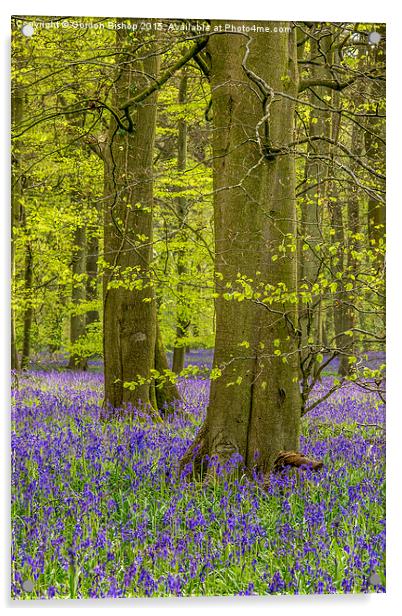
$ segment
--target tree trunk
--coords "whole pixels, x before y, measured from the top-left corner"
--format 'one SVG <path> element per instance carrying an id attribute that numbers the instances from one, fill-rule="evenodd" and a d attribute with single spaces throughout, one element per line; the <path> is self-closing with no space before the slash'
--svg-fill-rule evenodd
<path id="1" fill-rule="evenodd" d="M 376 199 L 374 195 L 368 198 L 367 222 L 368 232 L 368 241 L 375 251 L 385 239 L 385 225 L 386 221 L 384 201 Z M 381 128 L 377 121 L 370 116 L 367 121 L 368 129 L 364 134 L 366 155 L 370 165 L 374 168 L 378 165 L 379 161 L 384 160 L 385 150 L 384 139 L 381 138 L 380 132 Z M 378 255 L 376 260 L 379 268 L 382 269 L 384 265 L 382 256 Z"/>
<path id="2" fill-rule="evenodd" d="M 18 370 L 19 366 L 16 337 L 15 309 L 13 303 L 15 300 L 14 294 L 15 274 L 15 231 L 19 223 L 20 206 L 20 200 L 22 196 L 22 180 L 20 170 L 20 144 L 19 139 L 14 139 L 12 146 L 12 169 L 11 192 L 11 275 L 12 283 L 11 326 L 11 370 Z M 12 81 L 11 106 L 11 113 L 12 133 L 17 132 L 20 128 L 23 118 L 24 106 L 23 93 L 15 76 Z M 13 59 L 14 68 L 19 70 L 21 67 L 21 59 L 18 57 Z M 20 36 L 20 34 L 15 34 L 13 31 L 13 36 Z"/>
<path id="3" fill-rule="evenodd" d="M 386 217 L 385 214 L 385 204 L 373 197 L 368 199 L 368 238 L 372 246 L 376 248 L 380 247 L 380 243 L 384 241 Z M 380 257 L 377 258 L 379 268 L 383 267 L 383 259 Z"/>
<path id="4" fill-rule="evenodd" d="M 339 295 L 343 317 L 342 323 L 343 331 L 339 340 L 339 344 L 341 352 L 339 362 L 339 367 L 338 371 L 341 376 L 349 375 L 354 365 L 349 362 L 349 357 L 355 354 L 355 334 L 346 334 L 346 332 L 351 332 L 356 325 L 357 314 L 354 305 L 356 299 L 351 291 L 346 291 L 345 286 L 345 281 L 340 279 L 339 283 L 341 290 Z M 360 247 L 361 242 L 357 239 L 360 229 L 360 200 L 359 187 L 354 184 L 349 191 L 347 206 L 347 239 L 346 268 L 343 273 L 347 275 L 354 275 L 358 272 L 359 264 L 357 257 Z M 360 160 L 362 156 L 363 144 L 363 136 L 359 127 L 354 124 L 352 131 L 352 144 L 354 153 Z M 354 172 L 357 173 L 356 165 L 352 161 L 351 166 Z"/>
<path id="5" fill-rule="evenodd" d="M 222 375 L 211 383 L 211 393 L 206 420 L 193 446 L 183 459 L 182 466 L 192 457 L 198 444 L 202 454 L 208 453 L 224 463 L 234 454 L 240 454 L 247 468 L 256 467 L 265 474 L 270 472 L 280 451 L 298 449 L 301 399 L 297 381 L 298 369 L 297 342 L 294 333 L 297 305 L 284 298 L 284 302 L 261 305 L 251 299 L 239 302 L 223 297 L 226 290 L 236 287 L 236 278 L 240 275 L 266 285 L 284 284 L 290 293 L 297 290 L 296 253 L 290 250 L 276 259 L 280 245 L 285 237 L 294 239 L 296 230 L 294 157 L 290 154 L 275 156 L 275 149 L 284 147 L 294 139 L 294 101 L 279 95 L 264 100 L 270 89 L 297 97 L 297 67 L 295 30 L 288 34 L 253 34 L 252 39 L 238 34 L 219 34 L 210 38 L 208 49 L 211 59 L 211 83 L 214 126 L 213 153 L 215 245 L 216 255 L 216 339 L 213 368 L 222 369 Z M 274 353 L 277 339 L 281 341 L 281 350 L 288 363 Z M 264 22 L 264 26 L 288 26 L 284 24 Z M 251 51 L 246 58 L 247 43 Z"/>
<path id="6" fill-rule="evenodd" d="M 115 120 L 111 120 L 107 146 L 105 150 L 105 186 L 104 241 L 105 265 L 103 294 L 104 312 L 103 316 L 105 391 L 105 403 L 119 409 L 128 404 L 136 406 L 141 403 L 151 408 L 151 370 L 155 363 L 156 325 L 156 310 L 151 274 L 152 240 L 153 178 L 152 170 L 156 116 L 156 91 L 132 112 L 135 124 L 134 132 L 128 132 L 117 126 Z M 135 57 L 138 41 L 133 40 L 132 32 L 117 31 L 117 44 L 120 73 L 114 84 L 113 105 L 116 109 L 132 96 L 132 92 L 144 87 L 157 76 L 159 60 L 154 43 L 143 40 L 140 51 Z M 125 382 L 137 383 L 136 387 L 128 388 L 123 386 Z"/>
<path id="7" fill-rule="evenodd" d="M 72 264 L 72 292 L 71 296 L 72 302 L 72 313 L 70 319 L 70 343 L 72 347 L 69 360 L 68 368 L 78 370 L 87 370 L 87 358 L 82 356 L 79 351 L 73 348 L 85 334 L 85 315 L 80 313 L 80 304 L 85 298 L 85 286 L 82 278 L 85 273 L 85 227 L 79 226 L 75 229 L 74 236 L 74 242 Z"/>
<path id="8" fill-rule="evenodd" d="M 374 195 L 369 197 L 367 207 L 367 235 L 369 250 L 372 255 L 372 273 L 377 280 L 384 280 L 384 288 L 379 287 L 377 292 L 373 294 L 373 299 L 377 306 L 377 312 L 383 331 L 385 332 L 386 323 L 385 296 L 385 246 L 386 224 L 386 212 L 384 200 L 376 199 Z M 385 160 L 385 141 L 384 137 L 381 133 L 381 126 L 369 117 L 369 130 L 365 132 L 365 149 L 369 164 L 374 168 L 383 161 Z M 360 325 L 365 331 L 371 327 L 364 322 Z M 378 349 L 385 350 L 383 343 L 380 343 Z"/>
<path id="9" fill-rule="evenodd" d="M 176 385 L 168 380 L 163 379 L 156 379 L 155 386 L 155 399 L 158 410 L 162 410 L 164 416 L 165 415 L 173 410 L 175 401 L 180 400 L 180 395 Z M 155 360 L 155 369 L 163 376 L 169 368 L 164 347 L 159 325 L 157 320 L 156 325 Z"/>
<path id="10" fill-rule="evenodd" d="M 385 225 L 386 221 L 385 210 L 385 204 L 383 200 L 377 199 L 373 195 L 368 198 L 368 209 L 367 216 L 369 244 L 376 255 L 375 263 L 380 274 L 384 267 L 384 261 L 383 248 L 381 245 L 385 239 Z M 385 162 L 385 139 L 384 122 L 382 121 L 373 114 L 367 118 L 367 129 L 364 134 L 366 156 L 371 167 L 377 168 Z M 378 104 L 378 100 L 385 99 L 385 83 L 372 81 L 371 92 L 373 111 Z M 382 62 L 385 66 L 385 45 L 379 45 L 372 48 L 369 52 L 370 63 L 373 67 Z M 378 30 L 385 41 L 385 25 L 380 25 Z"/>
<path id="11" fill-rule="evenodd" d="M 21 368 L 25 368 L 28 366 L 29 362 L 31 346 L 31 333 L 33 312 L 32 303 L 32 291 L 33 269 L 33 257 L 31 245 L 28 240 L 25 251 L 25 269 L 24 273 L 25 293 L 25 302 L 26 306 L 24 311 L 23 322 L 23 346 L 21 358 Z"/>
<path id="12" fill-rule="evenodd" d="M 99 245 L 99 240 L 96 229 L 91 229 L 91 234 L 87 240 L 86 271 L 87 276 L 86 287 L 86 300 L 89 302 L 95 302 L 98 298 L 98 267 Z M 86 318 L 85 322 L 86 328 L 99 321 L 99 311 L 92 307 L 86 314 Z"/>
<path id="13" fill-rule="evenodd" d="M 309 134 L 311 140 L 308 144 L 305 168 L 305 180 L 307 189 L 301 204 L 301 229 L 302 243 L 307 242 L 308 250 L 300 250 L 299 286 L 305 283 L 310 290 L 317 281 L 321 268 L 321 260 L 316 246 L 322 242 L 322 229 L 324 206 L 325 199 L 328 192 L 328 167 L 324 157 L 328 156 L 329 145 L 324 139 L 330 137 L 331 127 L 331 116 L 329 111 L 318 110 L 312 107 L 310 111 Z M 310 304 L 301 304 L 299 314 L 300 328 L 302 333 L 301 342 L 301 365 L 303 378 L 308 378 L 308 366 L 313 365 L 312 372 L 320 366 L 317 361 L 310 362 L 312 352 L 321 353 L 323 342 L 322 337 L 323 318 L 322 299 L 315 293 Z M 332 34 L 328 27 L 315 29 L 310 40 L 311 77 L 315 79 L 326 79 L 330 78 L 328 67 L 331 63 L 331 50 Z M 327 87 L 315 86 L 309 97 L 311 104 L 322 107 L 321 102 L 329 92 Z"/>
<path id="14" fill-rule="evenodd" d="M 367 222 L 367 230 L 369 250 L 372 254 L 372 272 L 378 282 L 383 281 L 378 286 L 372 297 L 377 307 L 378 327 L 385 332 L 386 326 L 385 283 L 385 247 L 386 225 L 385 192 L 385 184 L 381 183 L 379 187 L 383 192 L 384 198 L 377 198 L 374 194 L 368 199 Z M 385 123 L 373 114 L 367 118 L 367 129 L 364 133 L 365 143 L 365 151 L 368 163 L 372 168 L 382 170 L 385 162 Z M 385 24 L 381 24 L 378 30 L 382 37 L 383 44 L 372 47 L 369 52 L 370 66 L 377 66 L 383 64 L 385 69 L 386 53 L 386 29 Z M 372 82 L 370 96 L 373 111 L 381 107 L 381 102 L 386 100 L 385 81 Z M 373 347 L 385 352 L 385 343 L 380 342 Z M 363 323 L 362 328 L 367 330 L 370 326 Z"/>
<path id="15" fill-rule="evenodd" d="M 343 205 L 337 183 L 331 180 L 328 187 L 328 191 L 330 198 L 328 207 L 329 209 L 330 225 L 333 230 L 333 241 L 337 244 L 336 259 L 333 265 L 334 278 L 337 283 L 337 288 L 333 295 L 333 302 L 332 309 L 334 328 L 334 335 L 329 345 L 339 358 L 338 374 L 342 376 L 348 375 L 350 371 L 350 365 L 348 359 L 352 344 L 351 337 L 345 334 L 351 327 L 347 296 L 342 278 L 348 265 L 348 255 L 346 249 L 347 231 L 350 220 L 350 209 L 348 221 L 344 219 Z M 333 111 L 331 126 L 331 140 L 337 143 L 339 138 L 341 127 L 341 115 Z M 340 91 L 332 91 L 332 107 L 337 110 L 340 106 Z M 335 176 L 335 166 L 333 162 L 329 164 L 329 176 Z M 336 157 L 336 148 L 331 145 L 330 152 L 332 158 Z M 335 64 L 339 61 L 336 51 L 335 53 Z"/>
<path id="16" fill-rule="evenodd" d="M 173 353 L 172 369 L 176 374 L 180 374 L 184 367 L 185 353 L 185 345 L 180 341 L 184 338 L 186 330 L 189 324 L 185 314 L 185 299 L 183 295 L 183 285 L 181 281 L 182 276 L 186 273 L 185 260 L 185 251 L 181 248 L 177 253 L 177 268 L 178 282 L 176 291 L 177 295 L 177 317 L 176 338 Z M 178 145 L 177 168 L 179 173 L 183 173 L 186 169 L 187 161 L 187 127 L 185 119 L 183 118 L 178 121 Z M 181 78 L 178 99 L 179 104 L 184 105 L 187 97 L 187 76 L 184 72 Z M 177 199 L 177 216 L 179 221 L 183 220 L 186 214 L 186 198 L 182 196 Z"/>
<path id="17" fill-rule="evenodd" d="M 355 335 L 352 330 L 356 325 L 356 310 L 354 306 L 356 299 L 351 292 L 346 290 L 346 286 L 350 279 L 351 275 L 355 276 L 358 271 L 359 263 L 357 257 L 360 247 L 360 242 L 357 238 L 360 228 L 360 189 L 357 183 L 353 183 L 348 192 L 346 214 L 346 252 L 343 258 L 342 275 L 339 280 L 337 296 L 338 302 L 338 309 L 341 313 L 341 329 L 338 333 L 337 344 L 339 351 L 339 361 L 338 374 L 343 377 L 349 375 L 353 369 L 353 365 L 348 359 L 355 354 Z M 354 122 L 351 137 L 351 148 L 355 156 L 361 161 L 363 151 L 363 135 L 360 127 Z M 358 89 L 354 97 L 355 110 L 359 112 L 359 107 L 365 103 Z M 354 159 L 349 163 L 354 174 L 358 176 L 359 168 Z M 360 49 L 358 67 L 363 71 L 364 52 Z"/>

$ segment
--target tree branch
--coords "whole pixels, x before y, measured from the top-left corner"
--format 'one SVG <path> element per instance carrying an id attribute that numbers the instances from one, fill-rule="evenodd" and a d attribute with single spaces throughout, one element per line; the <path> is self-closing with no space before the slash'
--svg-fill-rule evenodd
<path id="1" fill-rule="evenodd" d="M 209 80 L 210 74 L 210 70 L 207 64 L 207 63 L 202 56 L 198 53 L 194 55 L 194 60 L 208 80 Z"/>
<path id="2" fill-rule="evenodd" d="M 341 91 L 350 85 L 356 80 L 355 75 L 342 83 L 334 80 L 328 79 L 317 79 L 313 78 L 307 79 L 302 79 L 299 84 L 299 93 L 300 93 L 307 89 L 315 86 L 319 86 L 324 87 L 337 91 Z"/>
<path id="3" fill-rule="evenodd" d="M 186 53 L 160 77 L 157 79 L 149 86 L 127 101 L 121 108 L 125 113 L 131 107 L 141 102 L 157 90 L 167 81 L 183 66 L 193 58 L 206 46 L 209 37 L 205 37 L 201 39 Z"/>

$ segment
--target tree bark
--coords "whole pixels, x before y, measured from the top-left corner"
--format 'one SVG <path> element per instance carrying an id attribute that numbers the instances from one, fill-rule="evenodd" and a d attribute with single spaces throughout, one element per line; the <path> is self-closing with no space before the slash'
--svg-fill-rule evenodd
<path id="1" fill-rule="evenodd" d="M 185 314 L 185 301 L 183 295 L 183 285 L 181 281 L 182 276 L 186 273 L 185 260 L 185 251 L 181 249 L 177 251 L 177 268 L 178 282 L 176 290 L 177 296 L 177 315 L 176 338 L 173 352 L 172 369 L 176 374 L 180 374 L 184 368 L 185 352 L 185 345 L 181 342 L 184 337 L 189 324 Z M 178 140 L 177 169 L 179 173 L 183 173 L 186 169 L 187 161 L 187 127 L 185 119 L 183 118 L 178 121 Z M 184 72 L 180 81 L 178 101 L 180 105 L 184 105 L 187 97 L 187 76 Z M 179 222 L 183 220 L 186 214 L 186 198 L 182 196 L 177 199 L 177 215 Z"/>
<path id="2" fill-rule="evenodd" d="M 152 169 L 156 115 L 156 90 L 131 113 L 136 124 L 133 132 L 123 131 L 112 118 L 105 153 L 105 185 L 104 238 L 105 267 L 103 291 L 104 312 L 103 316 L 105 391 L 105 403 L 119 409 L 128 404 L 135 406 L 141 403 L 152 409 L 150 393 L 152 380 L 151 371 L 155 363 L 156 325 L 156 311 L 151 273 L 152 239 L 153 178 Z M 118 109 L 120 103 L 129 99 L 133 92 L 151 84 L 158 74 L 159 60 L 154 43 L 145 41 L 136 57 L 137 42 L 132 40 L 132 34 L 125 31 L 117 31 L 118 58 L 120 62 L 119 73 L 114 85 L 113 106 Z M 136 382 L 137 386 L 133 389 L 123 386 L 127 382 Z"/>
<path id="3" fill-rule="evenodd" d="M 214 209 L 217 293 L 216 306 L 216 336 L 214 367 L 222 369 L 222 375 L 211 383 L 211 392 L 206 420 L 191 451 L 198 447 L 224 464 L 233 454 L 239 453 L 248 469 L 256 467 L 265 474 L 270 472 L 280 451 L 298 449 L 301 399 L 297 381 L 298 369 L 297 343 L 293 330 L 296 320 L 296 307 L 287 299 L 262 306 L 253 301 L 229 301 L 223 297 L 223 289 L 233 286 L 239 273 L 247 278 L 270 285 L 285 284 L 290 293 L 297 290 L 296 254 L 291 251 L 275 260 L 279 247 L 284 237 L 295 237 L 296 229 L 294 157 L 290 154 L 275 156 L 275 149 L 285 147 L 294 137 L 294 100 L 279 95 L 264 101 L 264 91 L 272 90 L 296 97 L 298 85 L 295 30 L 288 34 L 253 34 L 251 38 L 233 33 L 211 36 L 208 45 L 211 62 L 211 82 L 214 129 L 213 147 Z M 280 339 L 282 353 L 286 356 L 287 364 L 274 354 L 276 339 Z M 186 463 L 192 454 L 188 452 L 182 462 Z M 243 341 L 249 347 L 241 351 Z M 251 52 L 246 59 L 247 44 Z M 269 105 L 269 119 L 267 115 L 267 101 Z"/>

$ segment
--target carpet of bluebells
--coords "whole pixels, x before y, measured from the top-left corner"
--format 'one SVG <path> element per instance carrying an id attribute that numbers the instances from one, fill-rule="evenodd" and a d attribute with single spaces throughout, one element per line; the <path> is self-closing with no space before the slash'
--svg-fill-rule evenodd
<path id="1" fill-rule="evenodd" d="M 17 598 L 155 597 L 167 596 L 385 592 L 385 409 L 376 396 L 350 383 L 319 405 L 303 419 L 301 450 L 312 457 L 323 459 L 325 467 L 320 471 L 288 469 L 273 477 L 267 492 L 258 483 L 240 475 L 229 482 L 222 480 L 204 488 L 196 481 L 185 482 L 177 476 L 177 464 L 205 416 L 210 383 L 202 377 L 189 378 L 179 383 L 183 398 L 172 417 L 160 424 L 151 424 L 141 410 L 132 410 L 123 420 L 100 421 L 103 379 L 95 365 L 89 373 L 35 369 L 22 374 L 12 394 L 12 597 Z M 315 395 L 321 395 L 332 383 L 333 376 L 325 376 Z"/>

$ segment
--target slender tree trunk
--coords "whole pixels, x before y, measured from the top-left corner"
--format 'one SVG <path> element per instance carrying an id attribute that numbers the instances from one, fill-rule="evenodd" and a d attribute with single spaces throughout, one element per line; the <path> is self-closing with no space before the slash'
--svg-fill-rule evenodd
<path id="1" fill-rule="evenodd" d="M 85 298 L 85 285 L 82 278 L 85 273 L 85 238 L 86 236 L 85 227 L 79 225 L 74 232 L 74 245 L 72 263 L 72 312 L 70 320 L 70 343 L 72 347 L 69 360 L 68 368 L 79 370 L 87 370 L 87 359 L 81 356 L 80 352 L 73 348 L 85 334 L 85 315 L 80 313 L 80 304 Z"/>
<path id="2" fill-rule="evenodd" d="M 174 407 L 174 402 L 181 398 L 176 385 L 163 377 L 169 369 L 168 363 L 158 322 L 157 320 L 156 325 L 155 358 L 155 369 L 162 375 L 162 379 L 156 379 L 155 386 L 155 400 L 158 409 L 162 411 L 164 415 L 171 412 Z"/>
<path id="3" fill-rule="evenodd" d="M 378 286 L 377 292 L 373 293 L 372 299 L 377 308 L 378 324 L 385 333 L 386 325 L 385 282 L 385 248 L 386 226 L 385 191 L 385 182 L 378 187 L 384 191 L 384 198 L 382 199 L 373 195 L 369 197 L 367 207 L 367 226 L 368 248 L 372 255 L 372 272 L 376 279 L 383 281 L 383 288 Z M 364 133 L 366 158 L 371 167 L 383 171 L 383 166 L 385 162 L 385 123 L 373 114 L 367 118 L 367 128 Z M 385 69 L 386 51 L 386 27 L 383 23 L 378 30 L 382 37 L 382 44 L 372 47 L 369 52 L 369 61 L 371 66 L 375 67 L 383 64 Z M 385 101 L 385 81 L 373 82 L 371 88 L 371 95 L 372 111 L 381 108 L 380 101 Z M 373 347 L 385 352 L 385 344 L 380 342 Z M 362 328 L 366 330 L 370 327 L 363 320 Z"/>
<path id="4" fill-rule="evenodd" d="M 151 276 L 152 238 L 153 179 L 152 170 L 156 115 L 156 93 L 152 93 L 146 101 L 131 112 L 135 118 L 135 131 L 125 132 L 112 119 L 105 154 L 104 248 L 106 265 L 104 275 L 103 300 L 104 304 L 103 321 L 104 343 L 105 403 L 116 408 L 142 403 L 151 408 L 151 369 L 155 364 L 156 324 L 156 308 Z M 113 104 L 116 108 L 131 97 L 134 90 L 142 88 L 157 76 L 159 60 L 154 43 L 143 40 L 137 59 L 135 55 L 138 43 L 128 31 L 117 31 L 117 44 L 120 74 L 114 85 Z M 125 382 L 138 383 L 135 388 L 124 387 Z"/>
<path id="5" fill-rule="evenodd" d="M 347 238 L 348 236 L 346 259 L 346 269 L 344 273 L 347 277 L 346 282 L 350 281 L 350 275 L 355 276 L 359 268 L 359 264 L 358 255 L 361 249 L 360 230 L 360 190 L 357 185 L 353 185 L 349 190 L 347 206 Z M 356 327 L 357 313 L 354 303 L 358 300 L 353 295 L 345 289 L 345 282 L 341 281 L 342 294 L 341 298 L 343 315 L 343 330 L 345 334 L 342 337 L 342 353 L 339 359 L 339 374 L 344 376 L 350 373 L 354 366 L 349 361 L 349 357 L 355 354 L 356 350 L 356 344 L 355 335 L 352 330 Z M 363 154 L 363 136 L 360 127 L 355 124 L 353 124 L 351 144 L 353 152 L 360 160 Z M 352 160 L 351 167 L 354 173 L 358 173 L 357 165 Z M 360 97 L 356 97 L 356 103 L 363 103 Z M 351 335 L 345 333 L 352 331 Z"/>
<path id="6" fill-rule="evenodd" d="M 355 276 L 359 266 L 358 255 L 361 243 L 357 236 L 360 230 L 360 188 L 355 182 L 350 188 L 348 192 L 346 212 L 346 253 L 343 258 L 343 264 L 342 275 L 339 280 L 337 296 L 341 313 L 342 328 L 337 337 L 337 343 L 340 351 L 338 372 L 342 376 L 347 376 L 353 369 L 353 365 L 348 359 L 356 353 L 356 337 L 352 329 L 356 326 L 357 313 L 354 304 L 358 299 L 348 290 L 346 285 L 351 281 L 351 276 Z M 363 153 L 363 135 L 360 127 L 354 122 L 351 137 L 351 147 L 355 156 L 360 160 Z M 358 89 L 354 97 L 355 110 L 359 110 L 359 106 L 365 103 Z M 356 163 L 353 159 L 350 164 L 353 173 L 358 175 L 359 169 Z M 361 50 L 358 67 L 363 69 L 364 55 Z"/>
<path id="7" fill-rule="evenodd" d="M 301 228 L 302 242 L 308 244 L 308 250 L 300 250 L 299 286 L 305 284 L 310 290 L 317 281 L 321 268 L 320 254 L 317 250 L 317 246 L 322 242 L 322 230 L 324 205 L 328 191 L 328 166 L 324 158 L 328 156 L 329 146 L 324 137 L 330 137 L 331 129 L 331 119 L 330 112 L 316 109 L 312 107 L 310 111 L 309 133 L 310 141 L 307 148 L 307 155 L 305 167 L 305 178 L 307 189 L 301 204 Z M 310 363 L 311 351 L 321 352 L 323 343 L 323 319 L 322 300 L 319 295 L 314 294 L 311 303 L 300 306 L 301 352 L 301 358 L 302 375 L 306 377 L 305 370 L 311 365 L 316 369 L 320 365 L 316 362 Z M 329 79 L 328 66 L 331 62 L 331 50 L 332 34 L 328 27 L 313 29 L 313 36 L 310 40 L 311 77 L 317 79 Z M 317 86 L 310 93 L 310 101 L 313 105 L 322 107 L 321 101 L 328 95 L 328 88 Z M 323 136 L 323 140 L 318 139 Z"/>
<path id="8" fill-rule="evenodd" d="M 11 369 L 16 371 L 19 367 L 19 363 L 16 338 L 16 327 L 15 310 L 13 303 L 15 299 L 14 294 L 15 272 L 15 232 L 19 224 L 20 212 L 21 207 L 20 202 L 22 195 L 22 183 L 20 169 L 20 143 L 18 139 L 14 139 L 12 146 L 12 169 L 11 200 L 11 271 L 12 289 L 11 322 Z M 22 123 L 24 111 L 24 103 L 22 91 L 16 78 L 12 80 L 11 113 L 12 131 L 18 131 Z M 20 68 L 20 59 L 16 58 L 14 61 L 15 68 Z"/>
<path id="9" fill-rule="evenodd" d="M 338 373 L 342 376 L 349 374 L 350 366 L 347 359 L 350 348 L 351 341 L 349 336 L 344 333 L 349 330 L 348 317 L 346 313 L 347 303 L 347 295 L 344 289 L 342 277 L 347 266 L 347 255 L 345 250 L 346 242 L 345 226 L 347 229 L 347 224 L 344 219 L 343 206 L 344 205 L 338 187 L 337 183 L 331 180 L 328 190 L 330 195 L 329 206 L 329 212 L 331 227 L 333 230 L 333 240 L 337 246 L 336 257 L 336 261 L 333 266 L 333 270 L 336 278 L 337 288 L 333 295 L 333 308 L 334 336 L 332 340 L 332 349 L 339 351 L 339 360 Z M 333 111 L 332 116 L 331 139 L 336 143 L 339 137 L 341 125 L 341 117 L 339 113 Z M 332 93 L 332 107 L 338 109 L 340 105 L 340 94 L 337 90 Z M 329 168 L 329 175 L 334 176 L 335 166 L 332 162 Z M 331 146 L 330 151 L 332 157 L 336 156 L 336 149 Z M 336 53 L 335 55 L 335 63 L 338 59 Z"/>
<path id="10" fill-rule="evenodd" d="M 384 240 L 386 219 L 385 212 L 385 206 L 383 202 L 372 197 L 368 199 L 368 214 L 367 218 L 368 234 L 368 238 L 372 246 L 378 248 Z M 378 257 L 378 264 L 381 268 L 383 265 L 383 259 Z"/>
<path id="11" fill-rule="evenodd" d="M 375 277 L 384 280 L 384 288 L 381 294 L 381 290 L 373 295 L 373 299 L 377 306 L 377 316 L 381 319 L 384 332 L 386 325 L 385 318 L 386 314 L 385 307 L 385 246 L 386 224 L 386 215 L 385 204 L 383 200 L 376 199 L 374 195 L 369 197 L 367 205 L 367 229 L 368 249 L 372 255 L 372 272 Z M 381 132 L 381 126 L 370 118 L 368 124 L 369 129 L 365 133 L 365 145 L 366 155 L 370 166 L 374 168 L 380 163 L 385 160 L 385 140 Z M 364 322 L 361 325 L 363 330 L 367 330 L 371 327 Z M 381 342 L 378 350 L 384 350 L 384 346 Z"/>
<path id="12" fill-rule="evenodd" d="M 95 302 L 98 298 L 98 267 L 99 245 L 99 239 L 95 229 L 91 229 L 91 233 L 87 240 L 86 271 L 87 276 L 86 289 L 86 300 L 89 302 Z M 86 320 L 85 322 L 86 328 L 99 321 L 99 311 L 92 307 L 86 314 Z"/>
<path id="13" fill-rule="evenodd" d="M 183 285 L 181 281 L 182 276 L 186 273 L 185 260 L 185 253 L 184 249 L 180 249 L 177 253 L 177 268 L 178 282 L 176 291 L 178 299 L 177 302 L 177 316 L 176 339 L 173 354 L 172 370 L 178 375 L 184 368 L 185 350 L 185 345 L 181 342 L 185 335 L 186 330 L 189 324 L 185 312 L 185 301 L 183 295 Z M 183 173 L 186 169 L 187 161 L 187 127 L 185 119 L 183 118 L 178 121 L 178 149 L 177 168 L 179 173 Z M 179 104 L 184 105 L 187 97 L 187 76 L 185 71 L 181 77 L 178 100 Z M 187 206 L 185 197 L 182 196 L 177 199 L 177 212 L 179 221 L 183 220 L 186 214 L 186 208 Z"/>
<path id="14" fill-rule="evenodd" d="M 33 255 L 30 243 L 28 241 L 25 251 L 25 269 L 24 273 L 25 293 L 25 299 L 26 305 L 23 318 L 23 345 L 21 359 L 21 368 L 25 368 L 28 366 L 29 362 L 31 346 L 31 333 L 33 312 L 32 303 L 32 291 L 33 269 Z"/>
<path id="15" fill-rule="evenodd" d="M 384 267 L 384 261 L 382 250 L 377 250 L 385 239 L 385 225 L 386 221 L 384 200 L 376 199 L 374 195 L 369 197 L 368 202 L 367 222 L 368 228 L 368 237 L 369 243 L 372 248 L 377 253 L 376 264 L 380 274 Z M 366 156 L 371 167 L 376 168 L 385 162 L 385 134 L 383 122 L 373 114 L 367 118 L 367 129 L 364 133 L 364 143 Z M 380 63 L 385 63 L 385 55 L 386 57 L 385 45 L 379 45 L 369 50 L 369 58 L 370 64 L 374 67 Z M 375 102 L 385 98 L 385 82 L 378 82 L 373 81 L 371 88 L 371 93 L 373 104 L 375 108 Z M 385 41 L 385 25 L 379 26 L 379 32 Z"/>
<path id="16" fill-rule="evenodd" d="M 386 221 L 384 200 L 376 199 L 374 195 L 368 198 L 367 218 L 368 238 L 370 245 L 376 250 L 384 240 L 385 234 L 385 225 Z M 367 158 L 370 165 L 374 168 L 378 165 L 378 162 L 384 160 L 385 148 L 384 140 L 381 137 L 379 123 L 371 118 L 367 118 L 368 129 L 364 134 L 365 149 Z M 382 256 L 377 256 L 377 263 L 381 270 L 384 264 Z"/>
<path id="17" fill-rule="evenodd" d="M 59 306 L 59 310 L 55 313 L 50 309 L 50 318 L 48 316 L 50 336 L 48 347 L 50 353 L 55 353 L 60 351 L 63 345 L 63 331 L 65 308 L 68 302 L 66 294 L 66 290 L 64 284 L 61 286 L 57 280 L 54 285 L 50 285 L 49 289 L 54 293 L 55 300 Z"/>
<path id="18" fill-rule="evenodd" d="M 297 378 L 298 372 L 297 340 L 293 333 L 297 310 L 288 298 L 261 306 L 250 300 L 238 302 L 225 299 L 222 289 L 235 288 L 238 275 L 269 285 L 285 284 L 289 292 L 295 292 L 297 287 L 296 252 L 290 251 L 276 259 L 284 237 L 295 238 L 296 229 L 294 157 L 290 154 L 275 156 L 275 149 L 284 147 L 294 139 L 294 103 L 292 99 L 297 93 L 297 64 L 295 30 L 288 34 L 253 34 L 252 39 L 236 34 L 220 34 L 209 39 L 208 48 L 211 59 L 211 83 L 214 126 L 213 152 L 214 156 L 214 209 L 217 293 L 216 306 L 216 336 L 214 367 L 222 370 L 222 376 L 211 382 L 211 393 L 206 420 L 195 442 L 200 447 L 195 463 L 202 454 L 208 453 L 224 464 L 232 454 L 240 454 L 248 469 L 256 466 L 265 474 L 272 469 L 280 451 L 298 448 L 301 399 Z M 269 101 L 269 120 L 263 94 L 269 92 L 270 87 L 291 97 L 276 96 Z M 278 339 L 287 363 L 274 353 Z M 183 458 L 182 467 L 194 453 L 194 445 Z M 259 144 L 256 139 L 256 128 L 260 134 Z M 251 51 L 246 59 L 246 44 Z"/>
<path id="19" fill-rule="evenodd" d="M 342 354 L 341 352 L 339 363 L 339 374 L 342 376 L 348 375 L 351 371 L 353 366 L 349 361 L 349 357 L 355 354 L 355 333 L 349 334 L 345 332 L 351 332 L 356 325 L 357 314 L 353 303 L 357 300 L 352 293 L 347 291 L 345 287 L 348 277 L 344 281 L 340 280 L 341 291 L 340 298 L 343 315 L 343 332 L 340 339 Z M 347 206 L 347 235 L 348 239 L 347 243 L 346 264 L 346 270 L 343 272 L 345 276 L 355 275 L 359 267 L 358 255 L 361 242 L 357 239 L 360 229 L 360 197 L 358 185 L 353 185 L 349 191 Z M 360 127 L 354 125 L 352 131 L 352 143 L 354 154 L 360 158 L 362 157 L 363 149 L 363 138 Z M 355 173 L 357 172 L 356 166 L 352 161 L 351 166 Z"/>

